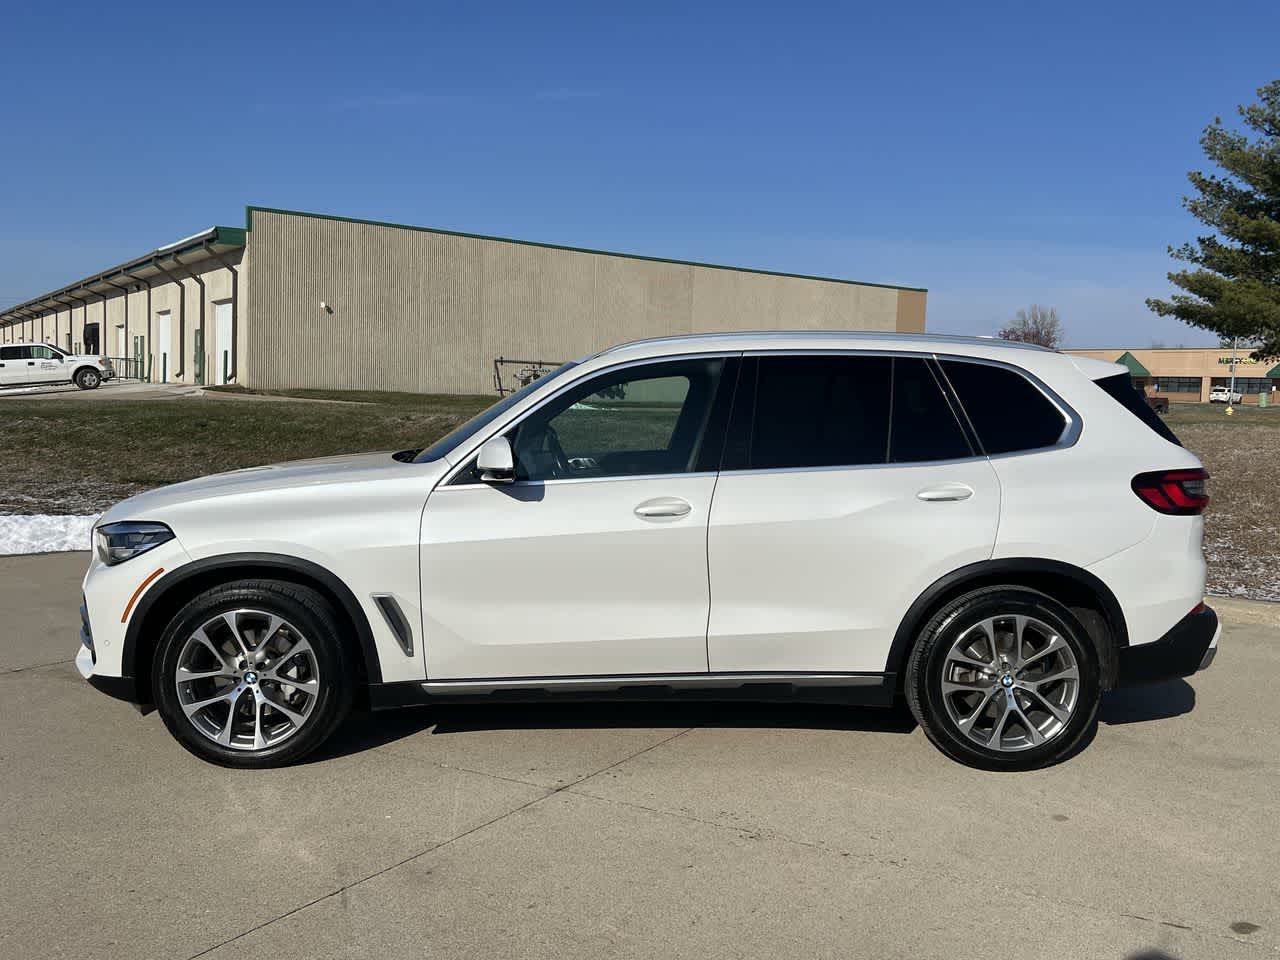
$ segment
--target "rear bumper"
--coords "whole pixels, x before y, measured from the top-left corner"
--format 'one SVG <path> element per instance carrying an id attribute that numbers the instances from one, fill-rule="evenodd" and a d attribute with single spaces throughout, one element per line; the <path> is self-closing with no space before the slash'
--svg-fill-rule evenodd
<path id="1" fill-rule="evenodd" d="M 1216 655 L 1221 628 L 1216 612 L 1204 604 L 1186 616 L 1165 634 L 1154 642 L 1124 648 L 1119 651 L 1119 687 L 1141 685 L 1190 675 L 1209 666 Z"/>

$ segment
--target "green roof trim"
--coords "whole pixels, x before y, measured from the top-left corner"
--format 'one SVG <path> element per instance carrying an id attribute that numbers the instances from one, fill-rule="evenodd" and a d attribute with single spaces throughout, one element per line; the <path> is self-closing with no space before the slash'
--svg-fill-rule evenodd
<path id="1" fill-rule="evenodd" d="M 1149 370 L 1134 357 L 1131 352 L 1127 351 L 1117 358 L 1115 362 L 1128 368 L 1130 372 L 1131 376 L 1144 377 L 1148 377 L 1152 376 Z"/>
<path id="2" fill-rule="evenodd" d="M 791 273 L 703 262 L 682 260 L 571 246 L 455 231 L 391 222 L 347 217 L 303 211 L 248 205 L 246 209 L 246 230 L 251 232 L 253 213 L 258 212 L 398 229 L 471 239 L 510 243 L 541 248 L 624 258 L 651 262 L 716 269 L 795 279 L 810 280 L 915 292 L 927 292 L 927 288 L 854 280 L 850 279 Z"/>
<path id="3" fill-rule="evenodd" d="M 1275 379 L 1280 379 L 1280 362 L 1267 372 L 1263 377 Z"/>

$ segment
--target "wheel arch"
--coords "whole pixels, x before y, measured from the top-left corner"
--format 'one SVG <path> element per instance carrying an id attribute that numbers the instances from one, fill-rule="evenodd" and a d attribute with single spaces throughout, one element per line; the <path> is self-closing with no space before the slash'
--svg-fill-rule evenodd
<path id="1" fill-rule="evenodd" d="M 207 558 L 183 565 L 160 579 L 139 601 L 127 628 L 122 653 L 122 673 L 134 678 L 137 704 L 153 704 L 154 696 L 151 687 L 152 660 L 159 637 L 168 621 L 181 607 L 203 591 L 222 584 L 242 579 L 275 579 L 310 587 L 326 598 L 345 622 L 344 634 L 357 638 L 360 656 L 356 657 L 361 688 L 367 690 L 369 683 L 380 683 L 382 678 L 376 646 L 368 619 L 353 593 L 339 577 L 318 564 L 292 556 L 262 553 L 240 553 Z"/>
<path id="2" fill-rule="evenodd" d="M 86 363 L 82 363 L 73 370 L 70 378 L 72 383 L 76 383 L 81 373 L 87 370 L 91 370 L 98 374 L 99 378 L 102 379 L 102 372 L 99 368 L 92 364 Z"/>
<path id="3" fill-rule="evenodd" d="M 907 659 L 921 629 L 938 609 L 955 598 L 978 588 L 997 585 L 1022 586 L 1042 592 L 1068 607 L 1086 629 L 1097 650 L 1102 671 L 1102 689 L 1115 687 L 1118 671 L 1118 650 L 1128 646 L 1127 628 L 1122 609 L 1114 595 L 1104 582 L 1087 570 L 1065 562 L 1036 558 L 1004 558 L 974 563 L 951 572 L 933 583 L 909 607 L 894 635 L 885 671 L 896 676 L 897 687 L 901 688 Z"/>

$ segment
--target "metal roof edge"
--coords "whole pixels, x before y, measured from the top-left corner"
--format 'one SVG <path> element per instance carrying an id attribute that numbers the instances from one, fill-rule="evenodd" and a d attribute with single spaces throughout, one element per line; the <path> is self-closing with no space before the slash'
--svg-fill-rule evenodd
<path id="1" fill-rule="evenodd" d="M 57 297 L 69 295 L 71 291 L 87 289 L 90 284 L 107 282 L 112 279 L 122 277 L 131 271 L 144 268 L 152 261 L 203 247 L 207 243 L 229 247 L 243 246 L 246 241 L 246 229 L 238 227 L 214 226 L 97 273 L 91 274 L 77 281 L 52 290 L 0 311 L 0 327 L 24 321 L 31 318 L 15 316 L 22 311 L 28 311 Z M 48 308 L 43 308 L 40 313 L 48 312 Z"/>

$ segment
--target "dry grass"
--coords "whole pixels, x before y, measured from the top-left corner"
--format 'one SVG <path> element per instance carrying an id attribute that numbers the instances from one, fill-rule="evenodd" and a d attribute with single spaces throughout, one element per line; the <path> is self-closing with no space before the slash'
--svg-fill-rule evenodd
<path id="1" fill-rule="evenodd" d="M 1198 455 L 1212 476 L 1209 485 L 1211 500 L 1205 523 L 1205 551 L 1209 566 L 1208 589 L 1214 594 L 1280 601 L 1280 501 L 1277 497 L 1277 482 L 1280 478 L 1280 409 L 1239 408 L 1228 418 L 1223 406 L 1175 405 L 1166 420 L 1187 448 Z"/>
<path id="2" fill-rule="evenodd" d="M 0 514 L 92 514 L 142 490 L 218 472 L 280 461 L 362 451 L 389 450 L 426 446 L 497 399 L 489 396 L 378 394 L 347 395 L 307 392 L 317 398 L 361 400 L 342 404 L 190 398 L 163 400 L 5 400 L 0 415 Z"/>

